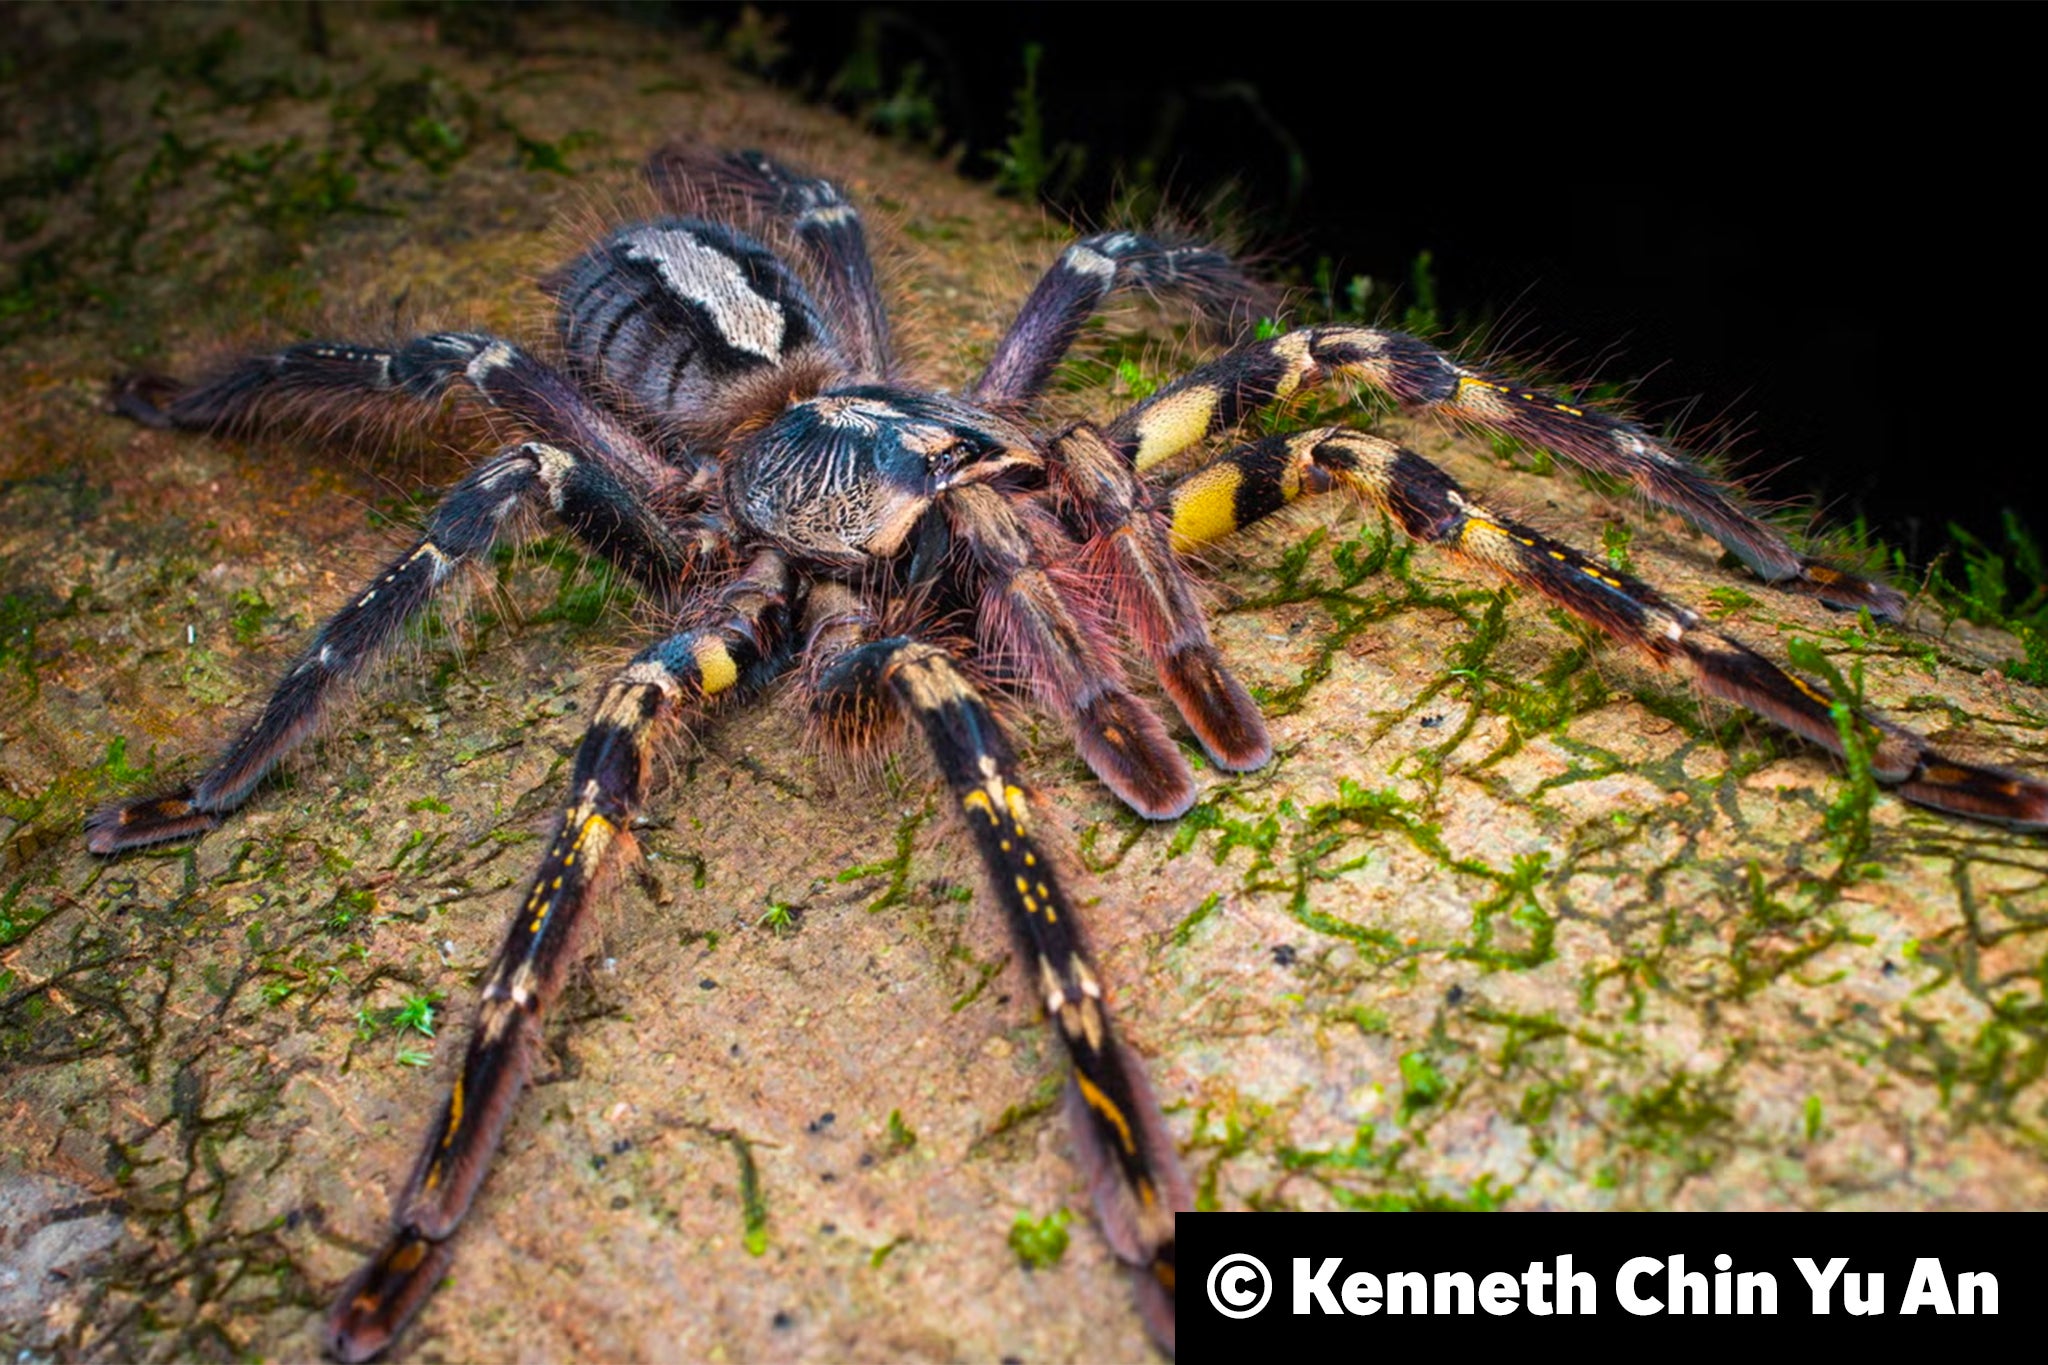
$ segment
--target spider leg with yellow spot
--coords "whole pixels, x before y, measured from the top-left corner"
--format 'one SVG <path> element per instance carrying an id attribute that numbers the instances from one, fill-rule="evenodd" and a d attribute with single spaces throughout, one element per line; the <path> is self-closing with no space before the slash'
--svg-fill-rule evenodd
<path id="1" fill-rule="evenodd" d="M 1335 325 L 1301 329 L 1243 345 L 1160 390 L 1107 424 L 1106 434 L 1142 474 L 1215 434 L 1231 429 L 1256 410 L 1286 401 L 1311 386 L 1332 382 L 1356 383 L 1385 392 L 1406 406 L 1550 450 L 1590 471 L 1622 480 L 1653 503 L 1670 508 L 1727 548 L 1768 584 L 1814 596 L 1837 610 L 1867 609 L 1882 619 L 1898 620 L 1906 599 L 1892 588 L 1810 560 L 1742 505 L 1736 493 L 1688 456 L 1643 427 L 1467 366 L 1448 353 L 1407 334 L 1364 327 Z"/>
<path id="2" fill-rule="evenodd" d="M 581 927 L 610 867 L 632 842 L 626 828 L 643 803 L 651 754 L 662 738 L 709 703 L 749 690 L 780 669 L 793 583 L 787 562 L 773 552 L 764 552 L 708 605 L 711 624 L 682 632 L 640 653 L 607 687 L 576 755 L 569 804 L 494 961 L 460 1074 L 429 1131 L 384 1248 L 360 1269 L 337 1299 L 326 1324 L 329 1349 L 342 1360 L 367 1360 L 385 1349 L 424 1301 L 449 1264 L 446 1248 L 481 1186 L 528 1071 L 544 1012 L 561 989 Z"/>
<path id="3" fill-rule="evenodd" d="M 1165 493 L 1172 544 L 1181 553 L 1218 541 L 1306 495 L 1340 491 L 1381 511 L 1416 541 L 1438 545 L 1546 598 L 1662 665 L 1688 672 L 1703 692 L 1753 711 L 1840 756 L 1845 750 L 1834 697 L 1709 625 L 1699 614 L 1670 600 L 1653 587 L 1476 503 L 1444 470 L 1392 442 L 1347 428 L 1319 428 L 1239 446 L 1185 476 Z M 1947 812 L 2027 830 L 2048 829 L 2048 784 L 2008 771 L 1949 759 L 1914 731 L 1873 717 L 1859 716 L 1871 743 L 1872 773 L 1905 799 Z"/>

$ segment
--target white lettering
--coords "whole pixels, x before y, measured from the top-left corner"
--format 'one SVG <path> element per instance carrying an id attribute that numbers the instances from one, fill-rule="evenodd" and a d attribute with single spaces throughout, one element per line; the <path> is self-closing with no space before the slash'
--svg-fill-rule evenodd
<path id="1" fill-rule="evenodd" d="M 1661 1268 L 1657 1259 L 1639 1255 L 1625 1262 L 1616 1276 L 1616 1296 L 1625 1311 L 1638 1316 L 1654 1315 L 1662 1311 L 1663 1303 L 1653 1296 L 1638 1295 L 1635 1286 L 1636 1280 Z"/>
<path id="2" fill-rule="evenodd" d="M 1917 1258 L 1901 1308 L 1901 1315 L 1915 1314 L 1922 1307 L 1930 1308 L 1939 1315 L 1953 1315 L 1956 1311 L 1938 1258 Z"/>
<path id="3" fill-rule="evenodd" d="M 1326 1258 L 1312 1277 L 1309 1272 L 1309 1258 L 1298 1257 L 1293 1259 L 1293 1312 L 1297 1315 L 1305 1315 L 1311 1312 L 1310 1304 L 1312 1300 L 1322 1312 L 1341 1316 L 1342 1309 L 1328 1287 L 1341 1263 L 1341 1257 Z"/>
<path id="4" fill-rule="evenodd" d="M 1354 1315 L 1369 1315 L 1380 1310 L 1381 1285 L 1377 1276 L 1364 1272 L 1358 1272 L 1346 1278 L 1341 1293 L 1345 1308 Z"/>
<path id="5" fill-rule="evenodd" d="M 1847 1258 L 1835 1258 L 1828 1261 L 1825 1271 L 1817 1270 L 1812 1258 L 1798 1257 L 1793 1261 L 1808 1285 L 1811 1296 L 1811 1313 L 1815 1316 L 1828 1315 L 1831 1311 L 1832 1288 L 1848 1263 Z"/>
<path id="6" fill-rule="evenodd" d="M 1502 1271 L 1487 1274 L 1480 1283 L 1479 1292 L 1480 1305 L 1488 1314 L 1499 1316 L 1512 1314 L 1518 1305 L 1519 1287 L 1516 1278 Z"/>

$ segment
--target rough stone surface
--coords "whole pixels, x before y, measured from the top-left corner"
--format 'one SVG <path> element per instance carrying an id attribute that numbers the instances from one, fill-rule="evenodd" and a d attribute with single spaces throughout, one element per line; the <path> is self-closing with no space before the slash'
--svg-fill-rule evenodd
<path id="1" fill-rule="evenodd" d="M 136 363 L 187 373 L 226 346 L 447 323 L 538 333 L 534 277 L 634 201 L 638 157 L 673 134 L 777 149 L 845 179 L 883 226 L 900 314 L 934 383 L 967 377 L 1057 242 L 1043 220 L 741 77 L 682 38 L 608 24 L 482 36 L 330 6 L 322 56 L 287 11 L 29 9 L 9 91 L 0 404 L 0 1226 L 0 1350 L 30 1358 L 306 1357 L 319 1308 L 377 1234 L 460 1051 L 470 995 L 538 849 L 596 687 L 650 625 L 559 541 L 497 563 L 464 615 L 449 610 L 288 773 L 205 840 L 105 861 L 86 856 L 79 824 L 94 804 L 195 771 L 322 613 L 337 606 L 482 441 L 238 442 L 142 431 L 101 411 L 106 375 Z M 1756 722 L 1703 711 L 1686 689 L 1430 552 L 1389 551 L 1377 522 L 1332 505 L 1259 533 L 1215 565 L 1219 641 L 1274 711 L 1275 763 L 1242 778 L 1203 772 L 1201 805 L 1178 824 L 1144 825 L 1112 803 L 1049 724 L 1023 727 L 1046 821 L 1067 852 L 1118 1007 L 1152 1072 L 1205 1208 L 2023 1208 L 2048 1204 L 2043 958 L 2048 848 L 1876 798 L 1865 851 L 1827 817 L 1848 786 L 1831 759 Z M 1058 1058 L 921 763 L 850 776 L 801 749 L 796 718 L 773 704 L 722 721 L 678 755 L 473 1215 L 446 1285 L 401 1346 L 408 1359 L 1146 1359 L 1127 1287 L 1091 1228 L 1057 1104 Z M 2048 770 L 2048 698 L 1992 671 L 2007 642 L 1922 616 L 1876 634 L 1736 576 L 1676 523 L 1424 427 L 1396 427 L 1491 500 L 1585 545 L 1624 525 L 1636 569 L 1775 656 L 1796 636 L 1861 669 L 1870 701 L 1964 755 Z M 1013 1219 L 1080 1214 L 1060 1262 L 1027 1271 L 1006 1241 Z M 766 1203 L 765 1249 L 748 1250 L 741 1152 Z M 1120 400 L 1107 378 L 1059 400 L 1101 414 Z M 400 1018 L 421 997 L 436 1001 L 431 1038 Z"/>

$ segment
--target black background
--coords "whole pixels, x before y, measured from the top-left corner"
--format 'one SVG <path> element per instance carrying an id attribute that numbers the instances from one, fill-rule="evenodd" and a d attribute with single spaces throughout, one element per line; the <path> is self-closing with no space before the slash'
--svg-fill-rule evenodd
<path id="1" fill-rule="evenodd" d="M 1345 1350 L 1379 1353 L 1408 1344 L 1467 1347 L 1481 1338 L 1522 1352 L 1547 1346 L 1595 1359 L 1603 1345 L 1624 1341 L 1631 1347 L 1783 1347 L 1797 1341 L 1852 1341 L 1864 1349 L 1940 1343 L 1950 1353 L 1988 1355 L 2007 1330 L 2027 1330 L 2039 1258 L 2034 1241 L 2040 1221 L 1987 1215 L 1887 1213 L 1817 1217 L 1792 1214 L 1531 1214 L 1491 1217 L 1433 1213 L 1375 1216 L 1266 1213 L 1181 1215 L 1177 1221 L 1177 1358 L 1183 1365 L 1316 1347 L 1316 1358 L 1345 1359 Z M 1477 1285 L 1490 1272 L 1519 1276 L 1533 1260 L 1554 1273 L 1559 1256 L 1572 1255 L 1574 1270 L 1591 1273 L 1597 1295 L 1593 1315 L 1488 1314 L 1476 1305 L 1472 1316 L 1390 1315 L 1386 1310 L 1385 1277 L 1396 1271 L 1467 1273 Z M 1632 1257 L 1684 1255 L 1686 1272 L 1704 1275 L 1711 1301 L 1716 1255 L 1726 1253 L 1733 1273 L 1768 1272 L 1777 1280 L 1777 1315 L 1673 1317 L 1663 1269 L 1638 1277 L 1634 1290 L 1665 1302 L 1665 1313 L 1637 1317 L 1622 1307 L 1615 1291 L 1616 1272 Z M 1292 1313 L 1292 1259 L 1307 1256 L 1315 1269 L 1330 1255 L 1344 1261 L 1328 1282 L 1334 1298 L 1349 1273 L 1368 1271 L 1382 1280 L 1381 1310 L 1368 1316 Z M 1923 1307 L 1911 1316 L 1901 1314 L 1917 1257 L 1938 1257 L 1952 1296 L 1961 1273 L 1993 1273 L 1998 1281 L 1998 1315 L 1943 1316 Z M 1269 1269 L 1273 1296 L 1255 1316 L 1231 1320 L 1210 1307 L 1205 1284 L 1213 1263 L 1233 1252 L 1254 1255 Z M 1847 1258 L 1846 1273 L 1883 1276 L 1883 1315 L 1848 1316 L 1842 1281 L 1835 1284 L 1828 1316 L 1811 1316 L 1811 1293 L 1793 1258 L 1804 1256 L 1823 1271 L 1833 1258 Z M 1554 1283 L 1543 1292 L 1554 1309 L 1558 1299 Z"/>
<path id="2" fill-rule="evenodd" d="M 1418 251 L 1433 252 L 1443 312 L 1482 325 L 1492 344 L 1572 381 L 1635 380 L 1638 410 L 1731 448 L 1737 468 L 1764 497 L 1817 501 L 1836 522 L 1861 514 L 1921 562 L 1940 549 L 1950 520 L 1996 542 L 2001 506 L 2048 527 L 2035 413 L 2040 86 L 2023 8 L 1591 7 L 1001 4 L 964 6 L 760 6 L 789 50 L 773 74 L 820 96 L 871 25 L 888 71 L 919 61 L 965 170 L 986 173 L 1007 134 L 1027 42 L 1043 44 L 1039 81 L 1048 142 L 1085 145 L 1088 167 L 1066 198 L 1082 214 L 1100 214 L 1118 175 L 1149 154 L 1190 200 L 1232 179 L 1265 216 L 1256 239 L 1272 261 L 1309 277 L 1319 256 L 1332 258 L 1337 276 L 1403 282 Z M 738 5 L 708 11 L 729 24 Z"/>

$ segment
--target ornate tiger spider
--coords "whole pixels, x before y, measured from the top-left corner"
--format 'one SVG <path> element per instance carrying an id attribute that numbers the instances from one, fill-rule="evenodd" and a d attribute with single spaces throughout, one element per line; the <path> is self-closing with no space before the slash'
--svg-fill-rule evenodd
<path id="1" fill-rule="evenodd" d="M 323 718 L 339 688 L 394 642 L 460 568 L 485 556 L 523 509 L 544 507 L 672 614 L 674 631 L 642 651 L 607 685 L 579 749 L 560 823 L 492 967 L 462 1070 L 427 1136 L 383 1247 L 342 1289 L 328 1319 L 328 1346 L 341 1359 L 366 1360 L 387 1348 L 448 1269 L 452 1238 L 482 1183 L 602 876 L 630 847 L 656 747 L 727 699 L 753 696 L 787 674 L 829 746 L 862 751 L 914 720 L 954 798 L 1073 1067 L 1068 1113 L 1106 1242 L 1135 1272 L 1144 1321 L 1164 1349 L 1174 1346 L 1175 1220 L 1191 1196 L 1141 1064 L 1118 1037 L 990 694 L 1024 693 L 1060 720 L 1097 777 L 1143 817 L 1175 818 L 1197 795 L 1189 763 L 1124 676 L 1118 637 L 1140 648 L 1180 717 L 1220 768 L 1256 770 L 1273 752 L 1260 713 L 1213 646 L 1181 555 L 1242 530 L 1304 496 L 1340 491 L 1374 507 L 1410 535 L 1480 562 L 1734 702 L 1840 754 L 1848 724 L 1862 726 L 1876 775 L 1911 802 L 2030 830 L 2048 829 L 2048 784 L 1947 759 L 1911 730 L 1839 710 L 1833 700 L 1641 583 L 1480 505 L 1424 458 L 1365 432 L 1331 426 L 1244 443 L 1164 485 L 1147 478 L 1183 452 L 1313 385 L 1342 380 L 1541 446 L 1630 484 L 1716 538 L 1768 583 L 1895 620 L 1904 602 L 1894 590 L 1803 558 L 1695 465 L 1638 427 L 1471 368 L 1415 337 L 1359 326 L 1316 326 L 1242 344 L 1105 422 L 1034 431 L 1031 411 L 1082 325 L 1112 293 L 1135 289 L 1184 300 L 1211 322 L 1227 322 L 1251 294 L 1245 277 L 1219 252 L 1120 231 L 1081 238 L 1044 274 L 977 381 L 959 395 L 918 389 L 900 380 L 859 216 L 838 188 L 761 156 L 668 148 L 647 164 L 667 216 L 619 228 L 545 282 L 558 304 L 559 368 L 493 335 L 435 332 L 392 347 L 320 341 L 245 360 L 196 385 L 136 377 L 116 388 L 118 410 L 150 425 L 214 431 L 343 413 L 380 394 L 432 405 L 457 388 L 530 433 L 477 466 L 439 501 L 422 536 L 319 628 L 257 716 L 191 786 L 102 809 L 87 822 L 87 845 L 102 855 L 214 829 Z"/>

